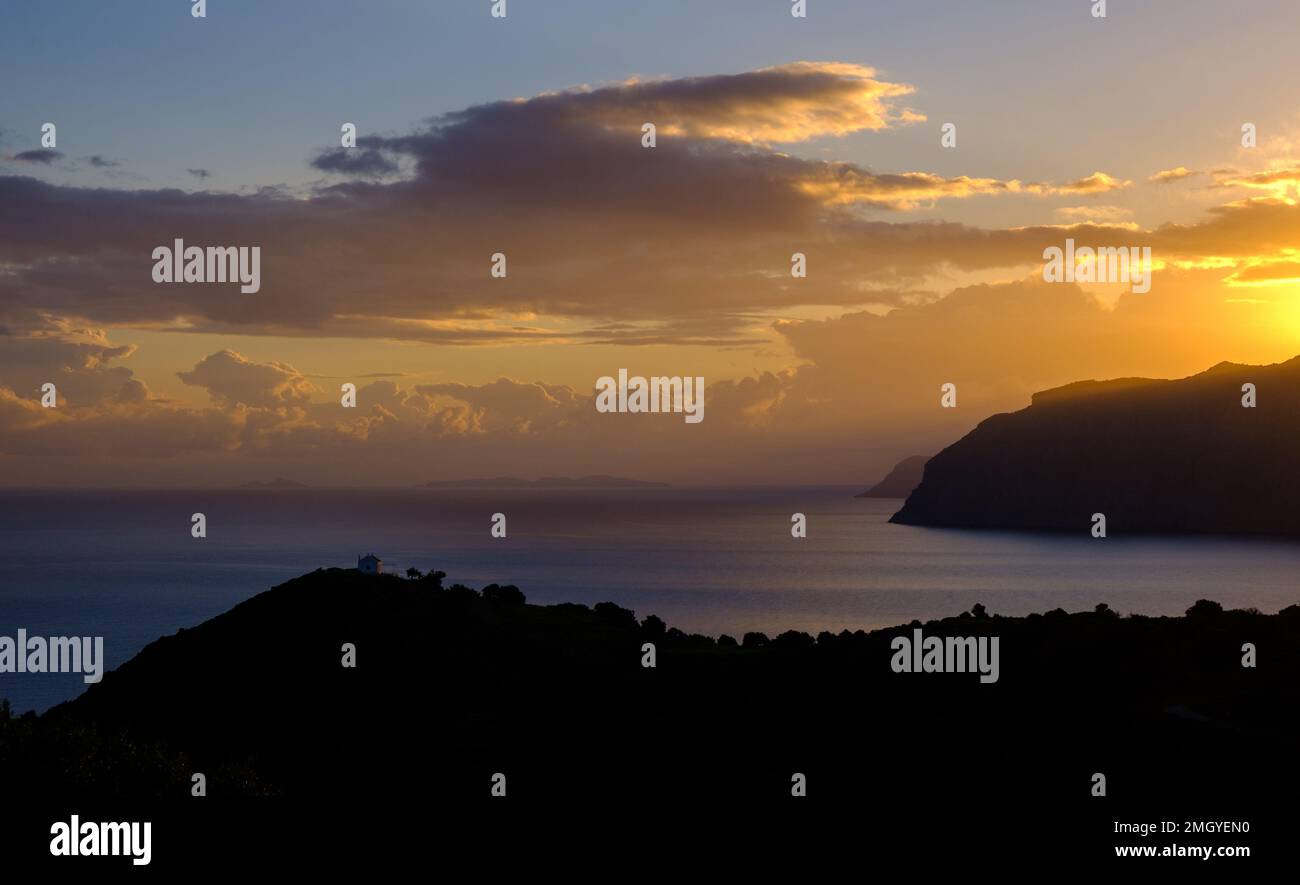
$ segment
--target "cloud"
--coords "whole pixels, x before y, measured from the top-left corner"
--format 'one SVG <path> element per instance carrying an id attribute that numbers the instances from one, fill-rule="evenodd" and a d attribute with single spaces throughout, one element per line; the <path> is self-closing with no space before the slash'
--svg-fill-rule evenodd
<path id="1" fill-rule="evenodd" d="M 1050 185 L 1035 184 L 1027 185 L 1017 180 L 1008 181 L 964 176 L 949 178 L 929 173 L 915 172 L 888 174 L 875 174 L 848 163 L 808 164 L 795 186 L 801 191 L 814 197 L 824 206 L 858 205 L 887 210 L 909 210 L 940 199 L 1019 193 L 1042 195 L 1056 192 Z"/>
<path id="2" fill-rule="evenodd" d="M 39 331 L 5 330 L 0 333 L 0 388 L 6 388 L 21 396 L 39 399 L 42 386 L 47 383 L 55 383 L 59 405 L 72 408 L 110 403 L 138 403 L 148 398 L 148 391 L 129 368 L 110 364 L 131 356 L 135 350 L 131 345 L 111 345 L 104 330 L 76 328 L 64 321 L 56 321 Z"/>
<path id="3" fill-rule="evenodd" d="M 1132 181 L 1117 179 L 1103 172 L 1097 171 L 1088 176 L 1051 189 L 1054 194 L 1085 195 L 1099 194 L 1127 188 L 1132 185 Z"/>
<path id="4" fill-rule="evenodd" d="M 191 370 L 177 373 L 179 378 L 186 384 L 205 388 L 217 404 L 228 406 L 238 404 L 261 407 L 293 406 L 308 402 L 316 388 L 306 377 L 291 366 L 279 362 L 256 363 L 231 350 L 224 350 L 207 357 Z"/>
<path id="5" fill-rule="evenodd" d="M 400 170 L 397 162 L 377 149 L 356 149 L 338 148 L 321 153 L 311 162 L 314 167 L 323 171 L 361 177 L 380 177 L 397 174 Z"/>
<path id="6" fill-rule="evenodd" d="M 58 455 L 79 455 L 88 472 L 116 458 L 141 475 L 166 475 L 169 460 L 238 475 L 254 458 L 307 477 L 405 483 L 431 474 L 610 472 L 690 479 L 865 479 L 904 455 L 941 448 L 991 412 L 1021 407 L 1034 391 L 1084 377 L 1190 372 L 1231 355 L 1260 352 L 1260 330 L 1274 330 L 1278 348 L 1290 347 L 1286 299 L 1225 298 L 1227 287 L 1277 285 L 1299 275 L 1300 208 L 1286 194 L 1300 173 L 1290 162 L 1263 172 L 1215 171 L 1220 184 L 1253 192 L 1185 223 L 1138 229 L 1125 208 L 1088 200 L 1133 185 L 1103 171 L 1059 183 L 885 170 L 782 153 L 776 146 L 903 126 L 921 117 L 901 103 L 913 90 L 861 66 L 804 62 L 736 75 L 620 83 L 479 105 L 440 116 L 411 133 L 363 136 L 354 152 L 327 151 L 309 162 L 336 177 L 307 195 L 268 189 L 243 194 L 58 186 L 29 177 L 0 176 L 0 428 L 4 470 L 18 478 Z M 672 356 L 686 375 L 703 347 L 736 352 L 731 375 L 707 378 L 706 421 L 692 428 L 673 416 L 596 414 L 589 386 L 535 375 L 474 383 L 412 384 L 395 372 L 359 372 L 358 407 L 341 408 L 331 364 L 305 366 L 302 347 L 289 362 L 255 360 L 228 348 L 170 366 L 209 405 L 193 409 L 156 397 L 133 372 L 134 346 L 115 343 L 105 328 L 184 333 L 385 339 L 465 346 L 585 344 L 579 362 L 613 344 L 631 369 Z M 1150 245 L 1160 266 L 1151 293 L 1103 304 L 1085 290 L 1035 278 L 1043 250 L 1068 236 L 1058 223 L 996 229 L 898 215 L 944 201 L 1006 197 L 1085 204 L 1041 207 L 1081 244 Z M 151 250 L 180 236 L 192 245 L 260 245 L 263 291 L 242 297 L 235 287 L 153 284 Z M 745 369 L 750 352 L 762 348 L 788 358 L 780 369 Z M 961 409 L 938 409 L 939 384 L 959 384 Z M 58 383 L 60 408 L 39 408 L 40 383 Z M 641 148 L 640 126 L 658 123 L 658 147 Z M 809 277 L 790 276 L 793 251 L 808 256 Z M 508 277 L 490 276 L 490 255 L 508 255 Z M 972 277 L 1017 281 L 963 286 Z"/>
<path id="7" fill-rule="evenodd" d="M 506 430 L 518 433 L 537 433 L 579 420 L 592 405 L 592 397 L 580 395 L 568 386 L 538 383 L 524 384 L 505 377 L 489 384 L 474 386 L 455 383 L 416 386 L 415 391 L 429 397 L 448 397 L 468 405 L 472 412 L 467 426 L 479 433 Z"/>
<path id="8" fill-rule="evenodd" d="M 502 119 L 523 115 L 534 124 L 567 128 L 601 129 L 622 134 L 639 133 L 644 122 L 654 123 L 661 137 L 695 139 L 714 139 L 750 145 L 801 142 L 824 136 L 837 136 L 924 121 L 924 115 L 897 105 L 897 99 L 914 93 L 914 86 L 877 79 L 874 68 L 846 63 L 801 61 L 743 73 L 658 80 L 630 79 L 616 85 L 545 94 L 525 102 L 507 102 L 482 106 L 444 118 L 451 125 L 461 125 L 473 118 Z"/>
<path id="9" fill-rule="evenodd" d="M 1109 308 L 1077 286 L 1038 280 L 962 287 L 928 303 L 900 307 L 884 315 L 859 310 L 825 320 L 779 320 L 773 329 L 795 355 L 792 368 L 707 379 L 705 422 L 691 426 L 672 415 L 606 415 L 595 412 L 591 388 L 507 378 L 481 384 L 445 383 L 404 386 L 383 378 L 359 388 L 356 409 L 344 409 L 333 390 L 320 397 L 303 373 L 282 361 L 257 362 L 229 349 L 208 355 L 180 377 L 210 391 L 212 408 L 189 409 L 151 398 L 118 395 L 131 374 L 103 375 L 130 353 L 93 334 L 21 345 L 42 350 L 46 366 L 66 366 L 98 384 L 97 393 L 55 410 L 39 409 L 35 369 L 20 390 L 0 388 L 0 449 L 34 471 L 52 454 L 121 459 L 123 475 L 164 470 L 155 460 L 174 459 L 219 466 L 218 476 L 240 477 L 251 463 L 321 481 L 410 483 L 437 475 L 610 472 L 691 481 L 842 481 L 885 471 L 898 457 L 947 445 L 989 414 L 1025 406 L 1033 392 L 1081 379 L 1139 375 L 1169 377 L 1198 371 L 1247 346 L 1259 349 L 1251 325 L 1268 322 L 1277 306 L 1257 299 L 1225 301 L 1212 273 L 1165 270 L 1147 296 L 1126 295 Z M 940 385 L 958 384 L 960 409 L 939 409 Z M 33 363 L 32 354 L 10 351 L 7 366 Z M 1274 268 L 1275 273 L 1295 273 L 1300 262 Z"/>
<path id="10" fill-rule="evenodd" d="M 1283 165 L 1271 169 L 1250 173 L 1237 172 L 1233 170 L 1226 170 L 1216 179 L 1215 187 L 1224 188 L 1243 188 L 1268 191 L 1279 199 L 1286 198 L 1287 194 L 1300 188 L 1300 166 L 1290 165 Z"/>
<path id="11" fill-rule="evenodd" d="M 1089 206 L 1058 207 L 1053 212 L 1059 217 L 1069 222 L 1078 222 L 1083 221 L 1107 223 L 1112 224 L 1119 223 L 1132 216 L 1132 210 L 1124 207 L 1109 205 L 1093 205 Z"/>
<path id="12" fill-rule="evenodd" d="M 1300 283 L 1300 258 L 1286 257 L 1281 259 L 1255 261 L 1246 264 L 1226 277 L 1226 284 L 1233 287 L 1266 286 Z"/>
<path id="13" fill-rule="evenodd" d="M 1177 181 L 1200 173 L 1182 166 L 1179 166 L 1174 168 L 1157 172 L 1148 178 L 1148 182 L 1159 183 L 1168 183 Z"/>
<path id="14" fill-rule="evenodd" d="M 49 165 L 66 156 L 61 152 L 53 149 L 41 148 L 20 152 L 8 157 L 9 160 L 22 163 Z"/>
<path id="15" fill-rule="evenodd" d="M 898 125 L 912 118 L 897 103 L 912 87 L 882 80 L 869 67 L 804 62 L 735 75 L 623 83 L 479 105 L 440 116 L 412 134 L 362 136 L 350 161 L 315 158 L 341 177 L 305 197 L 267 189 L 247 194 L 58 186 L 27 177 L 1 176 L 0 269 L 0 326 L 37 327 L 44 316 L 58 316 L 84 326 L 283 336 L 389 339 L 468 346 L 537 343 L 767 347 L 774 341 L 769 319 L 806 307 L 851 309 L 932 300 L 962 275 L 1022 273 L 1062 236 L 1050 223 L 998 231 L 949 222 L 882 219 L 952 198 L 1097 196 L 1132 184 L 1101 171 L 1061 184 L 908 171 L 888 172 L 778 152 L 766 141 L 813 138 Z M 1212 212 L 1199 222 L 1140 232 L 1168 260 L 1251 255 L 1290 244 L 1300 229 L 1300 209 L 1252 205 Z M 235 286 L 152 283 L 152 250 L 179 237 L 192 245 L 258 245 L 262 256 L 262 291 L 243 296 Z M 1056 214 L 1097 242 L 1129 242 L 1137 235 L 1112 207 L 1069 206 Z M 650 113 L 664 124 L 657 148 L 641 148 L 640 126 Z M 808 278 L 791 278 L 790 255 L 797 250 L 809 257 Z M 490 276 L 491 255 L 507 254 L 507 278 Z M 369 173 L 400 169 L 380 182 Z"/>
<path id="16" fill-rule="evenodd" d="M 66 458 L 117 459 L 117 466 L 154 459 L 232 451 L 239 448 L 240 425 L 228 415 L 215 410 L 200 411 L 165 408 L 149 403 L 123 404 L 75 411 L 42 408 L 37 400 L 21 397 L 8 388 L 0 387 L 0 453 L 35 463 L 54 461 L 60 474 L 67 470 Z M 101 466 L 95 479 L 102 485 L 105 477 Z M 11 481 L 21 482 L 24 474 L 19 471 Z M 111 481 L 117 474 L 107 473 Z"/>
<path id="17" fill-rule="evenodd" d="M 8 456 L 7 470 L 14 470 L 13 458 L 35 459 L 36 463 L 56 461 L 61 473 L 67 466 L 66 458 L 121 459 L 138 464 L 153 458 L 171 458 L 188 454 L 236 451 L 239 446 L 240 418 L 218 410 L 199 411 L 180 409 L 154 398 L 128 367 L 113 364 L 134 354 L 134 346 L 112 344 L 103 330 L 76 328 L 57 320 L 42 329 L 4 330 L 0 335 L 0 454 Z M 42 384 L 55 383 L 57 404 L 52 409 L 41 406 Z M 20 467 L 9 482 L 24 482 L 24 473 Z"/>

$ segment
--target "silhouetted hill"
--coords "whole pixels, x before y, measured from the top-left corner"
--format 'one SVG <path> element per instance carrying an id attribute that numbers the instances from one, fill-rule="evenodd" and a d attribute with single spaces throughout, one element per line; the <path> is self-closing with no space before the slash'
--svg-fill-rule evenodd
<path id="1" fill-rule="evenodd" d="M 456 806 L 487 795 L 492 773 L 507 773 L 510 793 L 561 808 L 566 801 L 588 809 L 610 799 L 676 806 L 694 783 L 716 802 L 789 799 L 792 772 L 804 773 L 821 800 L 852 805 L 869 796 L 889 797 L 895 809 L 941 797 L 946 815 L 999 800 L 1022 810 L 1050 801 L 1089 811 L 1089 776 L 1099 770 L 1127 797 L 1231 797 L 1280 788 L 1294 768 L 1280 767 L 1300 733 L 1300 605 L 1273 617 L 1203 604 L 1185 618 L 1119 617 L 1108 611 L 1007 618 L 977 614 L 867 633 L 747 635 L 741 645 L 685 634 L 611 604 L 534 606 L 513 587 L 441 588 L 440 577 L 415 581 L 331 568 L 291 580 L 191 629 L 157 640 L 79 697 L 38 717 L 0 718 L 0 776 L 10 796 L 34 790 L 65 803 L 84 797 L 188 796 L 190 772 L 205 772 L 211 796 L 280 794 L 329 805 L 344 797 L 444 796 Z M 928 636 L 999 636 L 1000 679 L 983 685 L 975 674 L 894 673 L 890 641 L 916 627 Z M 1257 643 L 1261 667 L 1240 666 L 1242 642 Z M 643 642 L 657 644 L 657 668 L 641 667 Z M 341 667 L 343 643 L 356 646 L 356 668 Z M 1234 760 L 1204 772 L 1205 758 Z"/>
<path id="2" fill-rule="evenodd" d="M 1300 357 L 1274 366 L 1246 366 L 1222 363 L 1201 374 L 1179 380 L 1129 379 L 1081 382 L 1036 394 L 1026 410 L 992 416 L 926 463 L 923 479 L 891 521 L 915 525 L 1088 532 L 1094 512 L 1106 514 L 1109 535 L 1128 532 L 1300 534 L 1300 463 L 1295 454 L 1300 437 Z M 1258 407 L 1244 409 L 1242 386 L 1250 382 L 1257 387 Z"/>
<path id="3" fill-rule="evenodd" d="M 918 455 L 906 458 L 898 463 L 885 478 L 867 491 L 855 496 L 863 498 L 905 498 L 920 484 L 925 466 L 930 457 Z"/>
<path id="4" fill-rule="evenodd" d="M 544 489 L 567 488 L 663 488 L 670 487 L 666 483 L 643 481 L 606 475 L 591 475 L 576 478 L 566 477 L 543 477 L 533 480 L 511 477 L 472 478 L 457 480 L 429 481 L 423 485 L 427 488 L 525 488 Z"/>

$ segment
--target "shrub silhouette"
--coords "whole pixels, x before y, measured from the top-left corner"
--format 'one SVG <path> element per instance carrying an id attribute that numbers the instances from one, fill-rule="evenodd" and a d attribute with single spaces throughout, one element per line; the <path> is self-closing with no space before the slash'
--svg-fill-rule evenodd
<path id="1" fill-rule="evenodd" d="M 1187 617 L 1209 617 L 1219 615 L 1223 613 L 1223 606 L 1218 602 L 1202 599 L 1195 602 L 1191 607 L 1186 610 Z"/>
<path id="2" fill-rule="evenodd" d="M 635 630 L 638 626 L 634 612 L 623 608 L 611 602 L 601 602 L 593 606 L 593 611 L 604 620 L 621 627 L 627 627 Z"/>
<path id="3" fill-rule="evenodd" d="M 522 605 L 526 603 L 526 596 L 515 585 L 505 585 L 489 584 L 481 590 L 483 598 L 496 604 L 515 605 Z"/>
<path id="4" fill-rule="evenodd" d="M 802 631 L 788 630 L 778 635 L 771 643 L 773 647 L 782 648 L 806 648 L 814 645 L 814 640 L 810 635 Z"/>
<path id="5" fill-rule="evenodd" d="M 454 600 L 467 603 L 479 598 L 479 593 L 471 588 L 458 583 L 442 590 L 445 595 Z"/>

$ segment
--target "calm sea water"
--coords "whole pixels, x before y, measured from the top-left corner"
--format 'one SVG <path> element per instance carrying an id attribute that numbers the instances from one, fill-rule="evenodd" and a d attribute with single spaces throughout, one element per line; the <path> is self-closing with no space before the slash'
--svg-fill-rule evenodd
<path id="1" fill-rule="evenodd" d="M 374 551 L 390 570 L 440 568 L 451 584 L 515 583 L 533 603 L 612 601 L 690 632 L 739 634 L 748 631 L 867 629 L 957 614 L 978 602 L 1001 614 L 1090 609 L 1100 601 L 1123 613 L 1178 614 L 1200 597 L 1271 613 L 1300 601 L 1300 544 L 1285 541 L 1155 537 L 1091 539 L 1085 531 L 1069 536 L 945 530 L 891 525 L 886 521 L 902 502 L 852 498 L 858 488 L 668 489 L 591 491 L 404 490 L 0 492 L 0 635 L 103 635 L 108 668 L 117 666 L 159 636 L 196 624 L 267 588 L 321 566 L 353 567 L 358 554 Z M 17 710 L 44 709 L 84 690 L 80 675 L 0 675 L 0 692 Z M 190 515 L 201 510 L 208 517 L 208 538 L 190 538 Z M 790 538 L 790 517 L 796 510 L 808 516 L 808 538 Z M 508 539 L 490 538 L 491 513 L 507 514 Z"/>

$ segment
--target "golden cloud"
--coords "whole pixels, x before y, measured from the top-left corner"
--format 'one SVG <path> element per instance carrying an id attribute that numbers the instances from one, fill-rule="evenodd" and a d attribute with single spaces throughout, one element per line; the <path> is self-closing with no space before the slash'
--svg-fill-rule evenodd
<path id="1" fill-rule="evenodd" d="M 1148 178 L 1148 181 L 1154 183 L 1169 183 L 1200 174 L 1183 166 L 1179 166 L 1172 169 L 1163 170 L 1154 174 Z"/>

